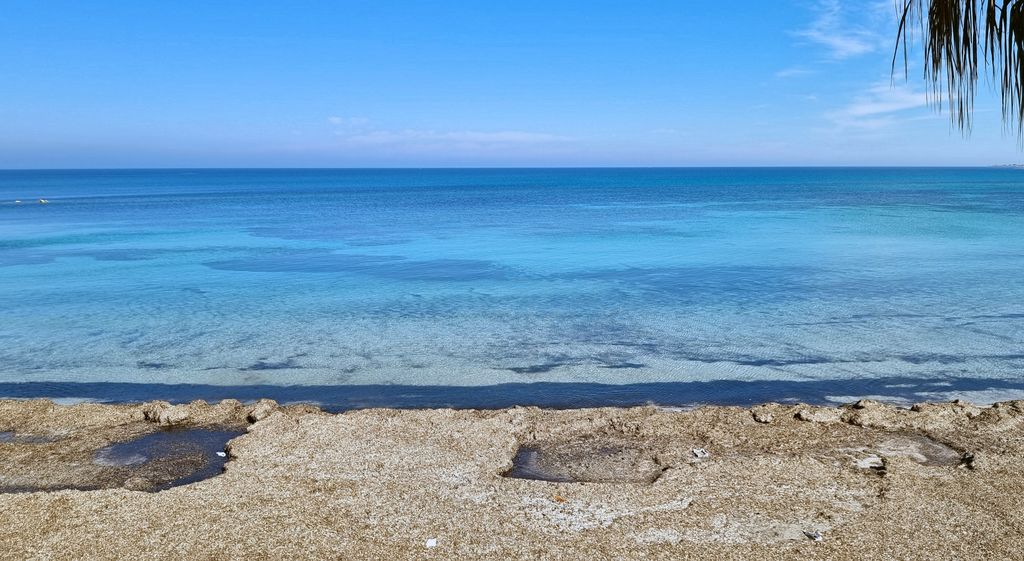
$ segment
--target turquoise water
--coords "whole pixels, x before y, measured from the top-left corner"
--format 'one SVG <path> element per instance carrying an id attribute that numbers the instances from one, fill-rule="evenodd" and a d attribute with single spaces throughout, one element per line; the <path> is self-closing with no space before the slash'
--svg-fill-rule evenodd
<path id="1" fill-rule="evenodd" d="M 584 391 L 593 383 L 658 388 L 673 384 L 704 384 L 695 399 L 716 401 L 731 382 L 792 389 L 801 381 L 821 400 L 873 393 L 943 398 L 959 392 L 982 401 L 1021 393 L 1024 344 L 1024 171 L 993 169 L 695 169 L 6 171 L 0 173 L 0 395 L 80 387 L 95 399 L 117 398 L 114 387 L 170 385 L 338 388 L 380 386 L 462 387 L 549 382 Z"/>

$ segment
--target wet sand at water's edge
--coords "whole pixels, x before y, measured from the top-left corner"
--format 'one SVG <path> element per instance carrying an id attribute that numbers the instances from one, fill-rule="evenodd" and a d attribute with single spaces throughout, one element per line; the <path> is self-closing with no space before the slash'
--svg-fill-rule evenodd
<path id="1" fill-rule="evenodd" d="M 655 408 L 550 410 L 525 408 L 485 411 L 375 409 L 328 415 L 311 406 L 280 407 L 269 400 L 247 405 L 231 400 L 218 403 L 59 406 L 45 400 L 0 402 L 0 558 L 94 559 L 169 558 L 208 559 L 513 558 L 646 559 L 1006 559 L 1024 550 L 1024 401 L 977 407 L 966 403 L 920 404 L 909 410 L 867 401 L 836 408 L 768 404 L 752 408 L 710 407 L 680 412 Z"/>

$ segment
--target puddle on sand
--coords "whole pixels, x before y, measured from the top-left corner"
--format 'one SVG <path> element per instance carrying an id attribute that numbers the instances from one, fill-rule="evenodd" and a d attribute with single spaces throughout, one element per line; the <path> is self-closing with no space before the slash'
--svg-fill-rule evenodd
<path id="1" fill-rule="evenodd" d="M 924 436 L 912 434 L 901 434 L 893 437 L 882 442 L 876 446 L 875 450 L 880 456 L 899 457 L 906 457 L 922 465 L 929 466 L 956 466 L 962 462 L 962 454 L 953 448 Z"/>
<path id="2" fill-rule="evenodd" d="M 923 435 L 910 433 L 893 433 L 881 437 L 876 444 L 869 446 L 860 446 L 848 448 L 841 448 L 840 451 L 853 456 L 857 465 L 862 468 L 882 468 L 882 458 L 906 458 L 921 465 L 935 467 L 950 467 L 960 465 L 963 461 L 963 454 L 951 447 Z M 869 456 L 863 458 L 864 453 Z"/>
<path id="3" fill-rule="evenodd" d="M 555 482 L 630 483 L 652 483 L 661 475 L 663 468 L 655 460 L 651 451 L 618 442 L 588 439 L 573 442 L 543 443 L 520 447 L 513 459 L 513 468 L 502 474 L 504 477 Z"/>
<path id="4" fill-rule="evenodd" d="M 227 441 L 245 433 L 241 427 L 201 428 L 164 430 L 146 433 L 132 440 L 113 444 L 97 449 L 82 441 L 81 436 L 69 435 L 56 439 L 25 434 L 3 433 L 4 446 L 35 442 L 40 445 L 25 448 L 0 466 L 0 493 L 20 493 L 69 489 L 86 490 L 121 488 L 143 491 L 158 491 L 203 480 L 221 474 L 228 459 L 224 451 Z"/>
<path id="5" fill-rule="evenodd" d="M 138 478 L 152 484 L 147 490 L 158 491 L 207 479 L 221 473 L 228 459 L 223 453 L 228 441 L 245 433 L 241 430 L 207 429 L 171 429 L 148 434 L 126 442 L 114 444 L 97 451 L 94 457 L 94 463 L 104 466 L 127 471 L 129 478 Z"/>

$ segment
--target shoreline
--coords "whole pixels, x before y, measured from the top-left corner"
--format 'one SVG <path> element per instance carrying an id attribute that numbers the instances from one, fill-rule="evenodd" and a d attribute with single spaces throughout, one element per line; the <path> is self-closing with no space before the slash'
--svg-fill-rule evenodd
<path id="1" fill-rule="evenodd" d="M 231 385 L 98 382 L 0 382 L 0 399 L 50 399 L 66 403 L 88 402 L 118 404 L 129 404 L 157 400 L 183 404 L 196 400 L 217 401 L 228 399 L 251 401 L 267 398 L 282 403 L 306 403 L 334 413 L 357 409 L 374 408 L 419 409 L 423 408 L 498 409 L 520 406 L 566 409 L 586 407 L 628 407 L 658 405 L 671 407 L 724 406 L 753 406 L 767 401 L 834 406 L 866 397 L 894 405 L 907 406 L 920 402 L 962 399 L 983 405 L 1024 398 L 1024 380 L 968 377 L 920 378 L 905 375 L 873 378 L 842 378 L 799 381 L 779 380 L 743 381 L 724 380 L 615 384 L 556 382 L 507 383 L 476 386 L 446 386 L 383 384 L 359 385 Z"/>
<path id="2" fill-rule="evenodd" d="M 13 557 L 39 556 L 112 559 L 165 554 L 198 559 L 286 557 L 300 552 L 310 558 L 685 558 L 897 558 L 1004 557 L 1024 547 L 1024 522 L 1019 513 L 1019 498 L 1024 492 L 1024 400 L 979 407 L 965 402 L 922 404 L 906 409 L 866 400 L 836 408 L 797 404 L 765 404 L 750 408 L 710 406 L 680 412 L 654 407 L 552 410 L 527 407 L 494 410 L 368 409 L 331 415 L 309 405 L 281 406 L 266 400 L 247 405 L 238 401 L 60 406 L 44 400 L 0 400 L 0 433 L 13 434 L 0 444 L 6 460 L 0 468 L 0 483 L 8 485 L 33 478 L 96 478 L 113 488 L 0 494 L 0 549 Z M 151 463 L 96 462 L 97 451 L 141 437 L 232 425 L 239 431 L 227 446 L 225 472 L 204 480 L 153 493 L 144 487 L 153 481 L 131 475 Z M 517 467 L 558 481 L 515 478 Z M 190 467 L 176 460 L 167 462 L 167 474 Z"/>

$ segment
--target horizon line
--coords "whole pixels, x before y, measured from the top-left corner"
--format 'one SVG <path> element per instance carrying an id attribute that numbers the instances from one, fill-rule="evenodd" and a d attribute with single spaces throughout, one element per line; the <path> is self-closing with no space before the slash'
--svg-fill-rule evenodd
<path id="1" fill-rule="evenodd" d="M 734 169 L 967 169 L 990 168 L 1024 168 L 1024 164 L 931 165 L 739 165 L 614 165 L 578 166 L 574 165 L 556 166 L 370 166 L 352 166 L 342 167 L 320 166 L 189 166 L 145 167 L 63 167 L 41 168 L 0 168 L 0 172 L 62 172 L 85 171 L 227 171 L 250 170 L 277 171 L 420 171 L 443 170 L 634 170 Z"/>

